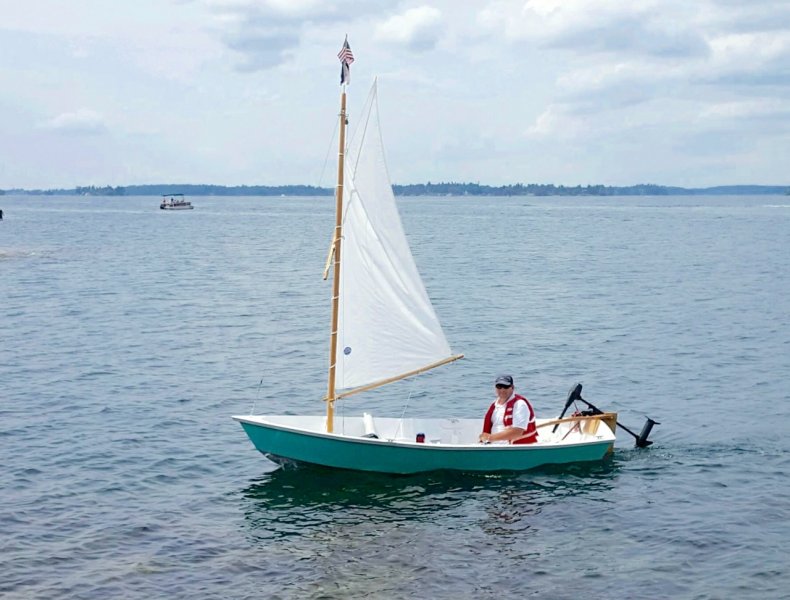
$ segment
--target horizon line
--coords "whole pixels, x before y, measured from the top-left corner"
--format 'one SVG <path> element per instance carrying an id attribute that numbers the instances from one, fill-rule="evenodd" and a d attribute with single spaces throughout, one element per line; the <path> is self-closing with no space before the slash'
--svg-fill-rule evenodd
<path id="1" fill-rule="evenodd" d="M 610 190 L 623 189 L 651 188 L 667 190 L 700 191 L 739 188 L 781 188 L 790 191 L 790 184 L 753 184 L 749 183 L 729 184 L 722 184 L 700 187 L 691 187 L 651 183 L 641 183 L 625 185 L 597 184 L 578 184 L 574 185 L 550 183 L 510 183 L 498 185 L 470 182 L 447 181 L 435 182 L 429 182 L 404 184 L 393 183 L 392 188 L 453 187 L 490 190 L 507 189 L 536 188 L 581 190 L 588 189 L 606 189 Z M 307 184 L 238 184 L 234 185 L 199 183 L 149 183 L 151 184 L 101 185 L 79 185 L 71 187 L 26 188 L 18 187 L 0 188 L 0 193 L 43 193 L 103 190 L 125 191 L 143 188 L 171 190 L 175 188 L 210 188 L 224 190 L 237 190 L 251 188 L 275 190 L 286 190 L 297 188 L 327 192 L 335 191 L 335 187 L 326 187 Z"/>

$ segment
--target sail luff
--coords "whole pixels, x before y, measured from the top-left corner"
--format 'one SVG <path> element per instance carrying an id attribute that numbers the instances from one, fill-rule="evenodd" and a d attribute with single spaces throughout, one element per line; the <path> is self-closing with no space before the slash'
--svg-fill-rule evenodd
<path id="1" fill-rule="evenodd" d="M 336 198 L 336 214 L 333 247 L 334 245 L 334 259 L 330 342 L 327 405 L 327 419 L 326 426 L 328 434 L 333 432 L 334 403 L 336 398 L 336 364 L 340 285 L 341 248 L 344 183 L 346 108 L 346 94 L 344 86 L 341 96 L 340 122 Z"/>

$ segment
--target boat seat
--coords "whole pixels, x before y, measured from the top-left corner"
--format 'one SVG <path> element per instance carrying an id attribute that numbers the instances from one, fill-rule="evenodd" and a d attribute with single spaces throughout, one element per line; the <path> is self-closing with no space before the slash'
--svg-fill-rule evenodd
<path id="1" fill-rule="evenodd" d="M 592 419 L 584 422 L 582 428 L 583 433 L 590 435 L 595 435 L 601 422 L 599 419 Z"/>

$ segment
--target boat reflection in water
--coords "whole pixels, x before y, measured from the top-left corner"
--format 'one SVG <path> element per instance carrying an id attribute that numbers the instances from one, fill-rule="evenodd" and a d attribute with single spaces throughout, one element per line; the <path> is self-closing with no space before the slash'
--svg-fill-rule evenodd
<path id="1" fill-rule="evenodd" d="M 252 532 L 260 529 L 264 538 L 304 531 L 306 524 L 330 523 L 339 519 L 345 523 L 370 519 L 380 522 L 408 522 L 431 521 L 438 516 L 466 519 L 475 511 L 462 510 L 479 504 L 488 512 L 491 507 L 501 503 L 502 510 L 490 513 L 501 516 L 503 522 L 519 521 L 516 512 L 508 511 L 507 506 L 523 515 L 538 514 L 545 505 L 561 502 L 568 497 L 588 496 L 610 489 L 618 470 L 618 458 L 610 457 L 600 462 L 545 466 L 527 473 L 481 474 L 440 471 L 407 476 L 343 471 L 303 465 L 293 468 L 284 467 L 266 474 L 242 491 L 245 516 Z"/>
<path id="2" fill-rule="evenodd" d="M 471 597 L 474 592 L 507 591 L 509 571 L 524 568 L 525 557 L 532 561 L 554 561 L 552 544 L 577 545 L 579 531 L 590 526 L 590 510 L 604 512 L 611 500 L 612 489 L 618 475 L 618 458 L 610 457 L 600 462 L 548 467 L 524 473 L 490 475 L 450 472 L 436 472 L 407 476 L 354 472 L 301 466 L 296 469 L 283 468 L 268 473 L 241 491 L 241 503 L 248 542 L 255 550 L 257 569 L 264 569 L 269 592 L 277 593 L 277 585 L 288 586 L 289 593 L 315 593 L 318 587 L 329 597 L 369 597 L 373 589 L 381 597 L 447 597 L 448 590 L 468 590 L 459 597 Z M 484 576 L 493 563 L 502 568 L 500 572 Z"/>

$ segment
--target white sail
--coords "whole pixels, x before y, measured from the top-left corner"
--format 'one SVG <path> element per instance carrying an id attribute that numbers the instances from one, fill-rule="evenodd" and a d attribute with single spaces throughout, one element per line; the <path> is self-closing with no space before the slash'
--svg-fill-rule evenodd
<path id="1" fill-rule="evenodd" d="M 366 106 L 363 112 L 345 162 L 343 233 L 341 251 L 341 275 L 338 341 L 336 357 L 336 392 L 368 385 L 421 369 L 450 357 L 451 351 L 417 269 L 404 233 L 386 167 L 377 111 L 376 88 L 375 82 Z"/>

